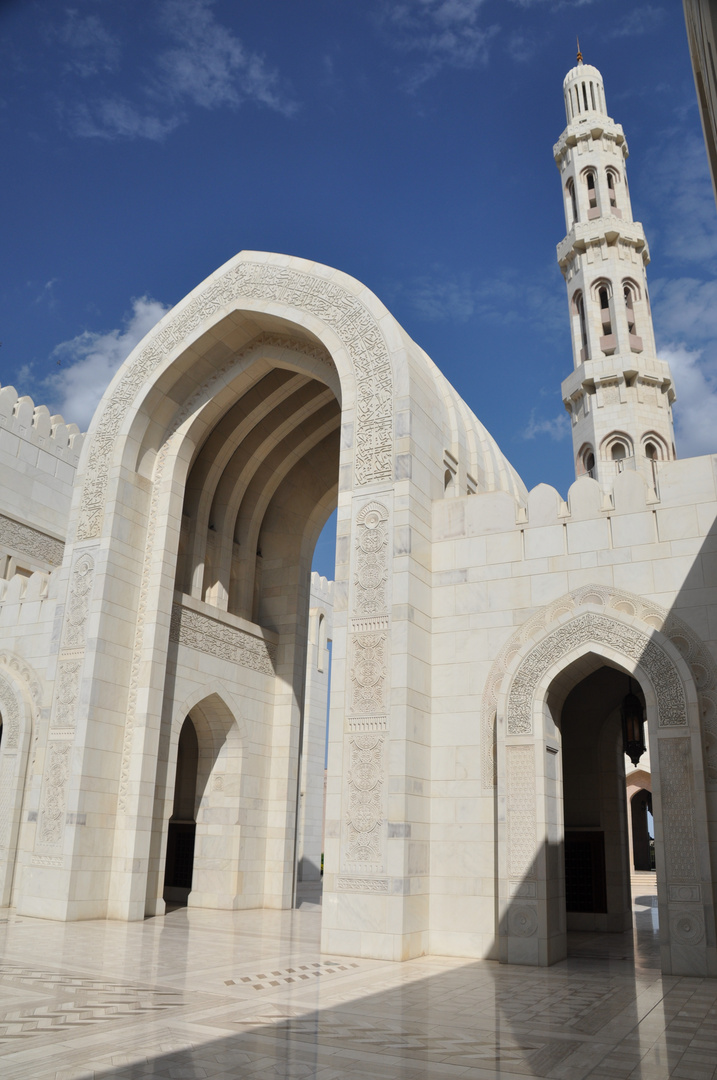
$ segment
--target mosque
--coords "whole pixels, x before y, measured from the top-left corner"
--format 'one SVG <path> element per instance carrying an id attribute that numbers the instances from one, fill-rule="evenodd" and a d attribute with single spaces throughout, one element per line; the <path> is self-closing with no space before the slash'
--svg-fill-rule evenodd
<path id="1" fill-rule="evenodd" d="M 290 909 L 299 889 L 322 878 L 321 949 L 327 954 L 398 961 L 433 954 L 547 967 L 565 957 L 569 931 L 616 932 L 631 927 L 630 873 L 655 873 L 663 974 L 717 976 L 714 894 L 717 867 L 717 457 L 676 458 L 671 372 L 656 353 L 646 275 L 650 248 L 631 210 L 624 129 L 610 117 L 602 76 L 580 58 L 563 82 L 566 126 L 554 148 L 567 224 L 557 257 L 566 284 L 574 361 L 561 390 L 571 422 L 576 479 L 565 498 L 543 483 L 529 492 L 485 428 L 428 357 L 365 286 L 337 270 L 280 254 L 241 252 L 195 288 L 138 345 L 112 380 L 86 434 L 7 386 L 0 392 L 0 903 L 20 916 L 57 920 L 144 920 L 178 904 L 211 909 Z M 335 582 L 310 575 L 313 547 L 328 517 L 338 507 Z M 326 795 L 323 770 L 330 641 L 332 648 Z"/>

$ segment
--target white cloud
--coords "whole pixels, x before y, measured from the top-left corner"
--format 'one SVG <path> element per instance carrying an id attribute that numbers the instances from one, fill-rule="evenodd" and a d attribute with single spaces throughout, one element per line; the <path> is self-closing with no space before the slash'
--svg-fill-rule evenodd
<path id="1" fill-rule="evenodd" d="M 162 6 L 162 21 L 170 37 L 177 42 L 177 46 L 159 55 L 157 63 L 161 73 L 158 84 L 158 90 L 179 101 L 186 100 L 203 108 L 238 107 L 244 100 L 254 100 L 287 115 L 293 114 L 298 106 L 284 92 L 277 72 L 266 64 L 262 57 L 246 50 L 240 40 L 226 27 L 217 22 L 212 11 L 213 0 L 167 0 Z"/>
<path id="2" fill-rule="evenodd" d="M 407 85 L 412 91 L 432 77 L 444 66 L 468 68 L 487 61 L 489 54 L 489 46 L 498 31 L 497 25 L 482 26 L 478 16 L 486 0 L 409 0 L 399 3 L 389 0 L 383 7 L 381 20 L 391 44 L 404 51 L 422 54 L 424 59 L 420 67 L 409 76 Z"/>
<path id="3" fill-rule="evenodd" d="M 665 8 L 651 4 L 647 4 L 631 9 L 618 23 L 607 37 L 635 37 L 651 32 L 661 26 L 666 16 Z"/>
<path id="4" fill-rule="evenodd" d="M 717 296 L 717 281 L 684 277 L 672 280 L 660 279 L 653 284 L 653 314 L 659 357 L 670 364 L 677 394 L 674 416 L 678 454 L 684 457 L 717 452 Z"/>
<path id="5" fill-rule="evenodd" d="M 70 126 L 75 135 L 106 139 L 125 138 L 144 138 L 154 141 L 161 141 L 182 122 L 180 116 L 172 115 L 165 118 L 149 113 L 143 114 L 124 98 L 114 97 L 99 100 L 91 107 L 84 103 L 77 106 L 70 114 Z"/>
<path id="6" fill-rule="evenodd" d="M 553 418 L 540 420 L 536 419 L 535 410 L 533 410 L 528 424 L 521 433 L 523 439 L 530 440 L 540 436 L 547 435 L 554 441 L 563 441 L 570 433 L 569 419 L 566 413 L 559 414 Z"/>
<path id="7" fill-rule="evenodd" d="M 694 277 L 682 277 L 673 279 L 659 278 L 652 283 L 653 319 L 657 337 L 667 345 L 678 342 L 692 349 L 706 343 L 717 344 L 717 280 L 702 281 Z"/>
<path id="8" fill-rule="evenodd" d="M 677 449 L 679 456 L 686 457 L 717 453 L 717 366 L 708 362 L 703 350 L 690 350 L 681 345 L 661 349 L 660 356 L 670 364 L 676 387 L 677 401 L 674 410 Z"/>
<path id="9" fill-rule="evenodd" d="M 97 74 L 101 71 L 114 71 L 118 66 L 121 50 L 119 40 L 110 33 L 96 14 L 82 15 L 75 9 L 66 9 L 64 22 L 55 28 L 49 23 L 46 31 L 49 37 L 54 37 L 69 48 L 66 58 L 66 69 L 86 78 Z"/>
<path id="10" fill-rule="evenodd" d="M 398 290 L 407 294 L 409 303 L 422 318 L 431 321 L 449 320 L 462 322 L 472 318 L 490 322 L 499 322 L 505 326 L 529 322 L 536 331 L 548 334 L 567 332 L 566 305 L 560 283 L 551 269 L 544 275 L 534 275 L 527 281 L 510 274 L 477 280 L 467 273 L 459 276 L 453 275 L 436 266 L 429 274 L 422 275 Z"/>
<path id="11" fill-rule="evenodd" d="M 123 327 L 105 333 L 85 331 L 74 338 L 58 345 L 53 352 L 53 357 L 60 361 L 60 369 L 45 382 L 56 406 L 68 422 L 75 422 L 83 431 L 87 428 L 99 401 L 115 373 L 132 350 L 169 309 L 159 302 L 145 296 L 132 301 L 132 313 L 125 318 Z"/>
<path id="12" fill-rule="evenodd" d="M 650 151 L 649 170 L 642 174 L 642 186 L 661 217 L 654 221 L 663 232 L 655 237 L 655 246 L 682 262 L 693 262 L 702 266 L 707 261 L 717 261 L 717 217 L 711 180 L 703 141 L 695 135 L 684 135 L 678 128 L 663 131 L 659 143 Z"/>
<path id="13" fill-rule="evenodd" d="M 164 46 L 146 59 L 135 49 L 139 66 L 152 74 L 131 78 L 138 90 L 129 94 L 114 92 L 105 75 L 119 70 L 120 43 L 107 32 L 96 15 L 82 17 L 70 9 L 64 22 L 48 31 L 48 38 L 63 45 L 64 72 L 97 79 L 97 93 L 88 93 L 87 83 L 83 84 L 82 98 L 59 104 L 58 111 L 74 135 L 91 138 L 161 140 L 190 118 L 192 109 L 238 108 L 244 103 L 253 102 L 290 117 L 299 108 L 277 70 L 258 53 L 247 49 L 230 28 L 216 20 L 213 0 L 166 0 L 147 6 L 143 19 L 156 19 Z"/>

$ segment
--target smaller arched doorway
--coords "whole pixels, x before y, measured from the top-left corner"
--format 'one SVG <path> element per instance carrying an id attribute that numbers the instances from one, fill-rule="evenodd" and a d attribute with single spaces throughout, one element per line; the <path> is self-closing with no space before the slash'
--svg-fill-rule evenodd
<path id="1" fill-rule="evenodd" d="M 632 926 L 629 839 L 625 794 L 625 773 L 621 715 L 622 704 L 628 694 L 637 692 L 644 713 L 644 698 L 636 682 L 630 679 L 627 672 L 603 664 L 580 680 L 579 672 L 563 672 L 561 684 L 569 675 L 579 680 L 570 691 L 555 718 L 560 733 L 562 766 L 566 925 L 568 930 L 623 931 Z"/>
<path id="2" fill-rule="evenodd" d="M 654 829 L 652 807 L 652 792 L 642 787 L 630 799 L 630 816 L 632 839 L 632 868 L 636 871 L 651 871 L 655 870 L 654 847 Z"/>
<path id="3" fill-rule="evenodd" d="M 173 810 L 168 825 L 164 886 L 164 901 L 171 905 L 186 905 L 192 885 L 196 826 L 196 798 L 198 759 L 199 752 L 197 734 L 191 718 L 187 716 L 181 729 L 178 744 Z"/>
<path id="4" fill-rule="evenodd" d="M 563 780 L 571 771 L 562 767 L 563 733 L 569 727 L 564 713 L 571 692 L 601 669 L 608 668 L 622 681 L 621 692 L 640 693 L 651 752 L 661 966 L 664 974 L 706 974 L 714 969 L 712 954 L 712 882 L 702 855 L 709 838 L 705 790 L 696 780 L 704 772 L 699 724 L 698 693 L 692 673 L 672 639 L 645 619 L 666 621 L 668 613 L 646 608 L 643 620 L 639 601 L 621 593 L 611 600 L 598 587 L 587 587 L 564 598 L 550 623 L 542 615 L 516 638 L 497 697 L 496 720 L 498 806 L 504 809 L 504 821 L 499 823 L 499 945 L 501 962 L 548 965 L 566 957 L 568 921 L 565 898 L 565 853 L 567 826 L 580 823 L 564 819 Z M 604 829 L 606 912 L 587 912 L 595 922 L 620 920 L 619 891 L 629 895 L 628 818 L 623 786 L 622 797 L 613 801 L 625 824 L 607 819 L 613 840 Z M 604 763 L 606 753 L 622 754 L 615 723 L 608 714 L 601 736 L 600 757 Z M 596 804 L 580 789 L 576 794 L 587 808 Z M 690 631 L 680 623 L 680 642 L 690 640 Z M 617 851 L 607 851 L 617 837 Z M 611 892 L 618 902 L 611 910 Z M 592 708 L 584 694 L 582 705 Z M 612 776 L 621 775 L 616 763 Z"/>

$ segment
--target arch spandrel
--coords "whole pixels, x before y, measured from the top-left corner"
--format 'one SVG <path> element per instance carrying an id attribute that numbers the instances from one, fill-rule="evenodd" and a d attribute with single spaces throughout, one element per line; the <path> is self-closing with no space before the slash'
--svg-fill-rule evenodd
<path id="1" fill-rule="evenodd" d="M 84 481 L 77 536 L 80 541 L 100 536 L 110 464 L 117 440 L 144 389 L 181 350 L 188 348 L 200 328 L 203 333 L 232 309 L 257 300 L 259 311 L 265 308 L 286 314 L 325 341 L 337 366 L 342 384 L 348 383 L 349 397 L 356 400 L 354 469 L 357 486 L 391 480 L 393 464 L 393 374 L 391 359 L 377 316 L 388 314 L 367 289 L 357 296 L 357 283 L 343 275 L 298 259 L 284 260 L 285 265 L 275 265 L 252 253 L 243 253 L 216 272 L 174 309 L 157 326 L 128 358 L 106 393 L 90 428 L 90 443 L 82 464 Z"/>
<path id="2" fill-rule="evenodd" d="M 682 620 L 661 606 L 635 594 L 598 585 L 586 585 L 557 599 L 537 612 L 517 629 L 501 647 L 487 678 L 481 708 L 481 730 L 483 787 L 495 787 L 495 721 L 499 696 L 507 692 L 507 682 L 519 665 L 518 657 L 528 655 L 532 648 L 545 641 L 551 630 L 558 630 L 583 611 L 589 609 L 598 616 L 604 616 L 616 623 L 616 640 L 633 630 L 631 653 L 622 655 L 633 655 L 643 639 L 649 644 L 656 632 L 673 666 L 679 673 L 690 702 L 694 702 L 691 687 L 697 692 L 700 719 L 707 742 L 705 765 L 707 781 L 717 784 L 717 666 L 696 633 Z M 681 714 L 680 695 L 676 690 L 676 697 L 669 693 L 665 695 L 663 715 L 675 721 Z M 585 641 L 589 643 L 590 633 L 584 629 Z M 672 678 L 669 684 L 675 689 Z"/>

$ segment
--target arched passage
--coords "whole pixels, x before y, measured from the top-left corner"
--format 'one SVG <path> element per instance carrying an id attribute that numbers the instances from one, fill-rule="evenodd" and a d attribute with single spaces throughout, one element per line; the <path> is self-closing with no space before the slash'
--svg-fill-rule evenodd
<path id="1" fill-rule="evenodd" d="M 498 697 L 498 798 L 506 806 L 505 825 L 499 830 L 500 888 L 500 945 L 502 962 L 550 964 L 566 955 L 563 860 L 564 830 L 560 724 L 564 705 L 577 683 L 606 665 L 621 670 L 638 682 L 645 702 L 653 768 L 658 897 L 663 938 L 662 961 L 665 973 L 708 973 L 713 962 L 714 926 L 711 914 L 711 874 L 698 854 L 708 837 L 706 807 L 695 783 L 695 773 L 702 770 L 702 752 L 696 690 L 690 669 L 670 640 L 654 628 L 623 614 L 616 602 L 627 605 L 620 597 L 608 610 L 599 591 L 584 590 L 581 603 L 563 603 L 561 614 L 513 654 Z"/>
<path id="2" fill-rule="evenodd" d="M 8 653 L 0 653 L 0 907 L 9 906 L 12 901 L 23 801 L 35 710 L 39 706 L 40 689 L 32 671 L 20 658 Z"/>
<path id="3" fill-rule="evenodd" d="M 444 498 L 444 458 L 454 461 L 460 490 L 501 491 L 523 499 L 526 490 L 481 424 L 368 288 L 335 270 L 285 256 L 248 252 L 233 258 L 172 310 L 125 361 L 97 409 L 81 459 L 58 595 L 64 600 L 60 663 L 74 680 L 70 702 L 63 708 L 64 744 L 50 731 L 47 757 L 67 764 L 43 776 L 39 814 L 59 802 L 66 808 L 36 865 L 22 905 L 63 918 L 105 917 L 137 919 L 160 909 L 173 740 L 194 703 L 215 695 L 233 703 L 251 735 L 243 754 L 240 786 L 252 778 L 239 835 L 254 848 L 240 882 L 196 888 L 201 806 L 190 904 L 221 895 L 231 905 L 287 907 L 291 904 L 302 735 L 310 559 L 316 538 L 331 511 L 338 505 L 336 660 L 327 800 L 326 867 L 323 948 L 404 957 L 427 949 L 428 919 L 423 864 L 412 853 L 428 850 L 428 814 L 417 814 L 412 791 L 392 794 L 392 810 L 413 829 L 389 830 L 387 818 L 391 771 L 418 770 L 416 790 L 429 790 L 430 697 L 411 688 L 429 685 L 430 625 L 413 614 L 424 609 L 426 543 L 431 500 Z M 360 927 L 346 933 L 356 903 L 351 893 L 360 893 L 367 920 L 378 928 L 367 945 Z M 84 820 L 64 853 L 66 817 Z M 106 781 L 100 800 L 91 785 L 98 768 Z M 64 875 L 49 873 L 53 860 L 66 859 Z M 78 873 L 94 880 L 93 889 L 79 889 Z M 231 822 L 216 831 L 236 836 Z"/>

